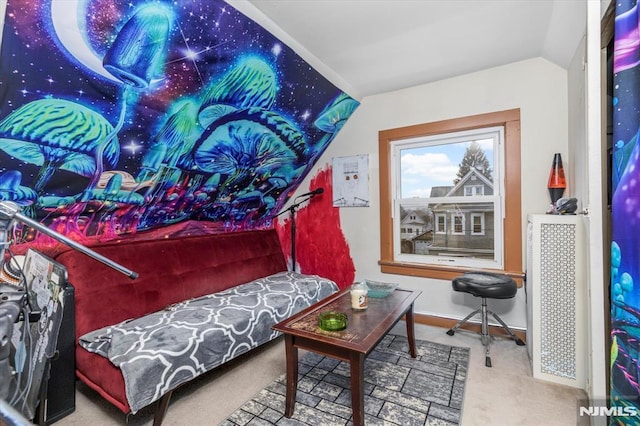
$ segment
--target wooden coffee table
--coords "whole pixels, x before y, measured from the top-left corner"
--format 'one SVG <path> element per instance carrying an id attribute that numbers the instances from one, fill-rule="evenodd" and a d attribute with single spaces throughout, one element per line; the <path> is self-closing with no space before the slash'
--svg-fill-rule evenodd
<path id="1" fill-rule="evenodd" d="M 410 355 L 416 358 L 413 311 L 413 303 L 422 292 L 397 289 L 386 298 L 369 298 L 368 309 L 363 311 L 352 311 L 349 289 L 328 297 L 293 316 L 275 325 L 273 329 L 282 332 L 285 337 L 286 365 L 287 372 L 285 416 L 292 417 L 294 410 L 298 378 L 298 348 L 308 350 L 350 363 L 350 378 L 353 419 L 353 425 L 364 425 L 364 361 L 366 357 L 397 322 L 404 316 L 406 323 Z M 348 323 L 346 330 L 330 332 L 320 329 L 318 325 L 318 314 L 328 311 L 337 311 L 347 313 Z"/>

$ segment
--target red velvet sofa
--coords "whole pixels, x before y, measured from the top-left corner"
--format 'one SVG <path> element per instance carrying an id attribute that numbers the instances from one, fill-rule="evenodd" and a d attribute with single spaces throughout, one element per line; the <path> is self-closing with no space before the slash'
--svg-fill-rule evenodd
<path id="1" fill-rule="evenodd" d="M 54 256 L 56 260 L 67 267 L 69 281 L 75 289 L 76 339 L 94 330 L 130 319 L 144 316 L 186 300 L 217 292 L 267 276 L 288 270 L 276 230 L 256 230 L 252 231 L 149 240 L 145 239 L 104 243 L 90 247 L 96 252 L 138 273 L 140 277 L 134 280 L 75 250 L 67 250 Z M 123 374 L 109 359 L 86 350 L 76 344 L 76 371 L 77 377 L 126 414 L 131 411 L 126 394 Z M 172 389 L 159 400 L 154 424 L 160 424 L 166 412 Z"/>

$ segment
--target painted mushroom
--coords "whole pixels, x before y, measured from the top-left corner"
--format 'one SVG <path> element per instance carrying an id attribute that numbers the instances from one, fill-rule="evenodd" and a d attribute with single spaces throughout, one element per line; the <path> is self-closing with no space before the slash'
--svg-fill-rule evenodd
<path id="1" fill-rule="evenodd" d="M 213 174 L 217 173 L 227 177 L 221 179 L 219 196 L 223 196 L 253 190 L 271 176 L 278 175 L 290 183 L 298 177 L 292 172 L 299 169 L 294 166 L 303 163 L 305 142 L 303 135 L 292 125 L 275 113 L 254 108 L 226 115 L 210 125 L 196 144 L 194 159 L 200 170 Z"/>
<path id="2" fill-rule="evenodd" d="M 124 216 L 130 209 L 144 204 L 144 197 L 138 193 L 122 189 L 122 174 L 113 174 L 104 188 L 97 188 L 92 190 L 88 200 L 89 206 L 99 210 L 104 210 L 101 214 L 100 222 L 105 222 L 109 220 L 110 226 L 107 228 L 102 228 L 101 232 L 108 234 L 115 233 L 116 223 L 115 216 Z M 119 215 L 113 214 L 119 210 L 122 210 Z M 125 232 L 131 229 L 126 229 Z"/>
<path id="3" fill-rule="evenodd" d="M 32 187 L 39 194 L 57 169 L 67 170 L 86 177 L 91 177 L 96 169 L 96 152 L 101 151 L 110 166 L 116 165 L 119 157 L 119 143 L 116 137 L 107 138 L 113 132 L 113 126 L 98 113 L 82 105 L 59 99 L 42 99 L 25 104 L 0 121 L 0 149 L 19 160 L 41 167 Z"/>
<path id="4" fill-rule="evenodd" d="M 35 191 L 28 187 L 21 185 L 22 176 L 20 172 L 16 170 L 10 170 L 0 174 L 0 201 L 10 201 L 14 202 L 20 206 L 30 205 L 37 199 L 37 195 Z"/>
<path id="5" fill-rule="evenodd" d="M 313 146 L 314 150 L 312 157 L 321 153 L 335 135 L 339 132 L 344 124 L 359 105 L 359 102 L 344 93 L 342 93 L 337 97 L 328 105 L 324 109 L 314 122 L 314 126 L 326 133 L 321 140 Z"/>
<path id="6" fill-rule="evenodd" d="M 142 158 L 140 171 L 136 179 L 139 182 L 143 182 L 152 179 L 154 175 L 158 172 L 163 163 L 166 156 L 167 146 L 161 143 L 157 143 L 152 145 Z"/>
<path id="7" fill-rule="evenodd" d="M 157 4 L 142 6 L 121 28 L 103 59 L 103 67 L 126 85 L 138 88 L 148 88 L 154 78 L 160 77 L 164 66 L 172 20 L 172 15 L 168 8 Z"/>
<path id="8" fill-rule="evenodd" d="M 341 93 L 331 104 L 329 104 L 317 118 L 314 123 L 315 126 L 326 133 L 334 133 L 339 131 L 347 120 L 359 105 L 359 103 L 345 93 Z"/>
<path id="9" fill-rule="evenodd" d="M 149 185 L 148 181 L 140 183 L 136 181 L 134 177 L 129 173 L 125 171 L 119 170 L 110 170 L 102 173 L 98 182 L 97 187 L 98 189 L 105 188 L 111 180 L 114 175 L 120 175 L 121 189 L 126 190 L 136 190 Z"/>
<path id="10" fill-rule="evenodd" d="M 58 210 L 62 212 L 67 208 L 76 203 L 76 198 L 72 196 L 42 196 L 38 198 L 36 207 L 40 209 L 50 211 L 48 210 L 54 211 Z"/>
<path id="11" fill-rule="evenodd" d="M 107 183 L 103 188 L 97 188 L 92 190 L 91 201 L 97 201 L 106 204 L 137 205 L 141 205 L 145 202 L 143 196 L 130 190 L 126 190 L 122 188 L 123 179 L 123 175 L 118 173 L 112 174 Z"/>
<path id="12" fill-rule="evenodd" d="M 269 110 L 274 104 L 278 89 L 275 71 L 263 59 L 253 56 L 249 56 L 240 59 L 237 65 L 226 74 L 222 79 L 211 86 L 204 97 L 199 114 L 199 121 L 202 126 L 206 127 L 223 116 L 241 109 L 256 107 Z"/>
<path id="13" fill-rule="evenodd" d="M 197 119 L 198 110 L 196 104 L 191 101 L 187 101 L 178 107 L 176 112 L 170 115 L 167 120 L 155 136 L 157 143 L 166 146 L 166 161 L 169 167 L 175 167 L 180 159 L 191 152 L 195 143 L 201 132 L 201 128 L 198 126 Z"/>

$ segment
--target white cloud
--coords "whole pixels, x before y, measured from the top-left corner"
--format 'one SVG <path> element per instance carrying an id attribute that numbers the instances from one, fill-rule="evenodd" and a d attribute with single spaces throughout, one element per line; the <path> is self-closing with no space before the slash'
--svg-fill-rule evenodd
<path id="1" fill-rule="evenodd" d="M 453 181 L 459 169 L 458 164 L 452 162 L 448 155 L 444 153 L 422 153 L 418 154 L 406 154 L 402 156 L 402 198 L 411 198 L 415 197 L 426 198 L 430 196 L 432 186 L 438 186 L 453 185 Z"/>
<path id="2" fill-rule="evenodd" d="M 402 157 L 403 173 L 403 181 L 409 183 L 418 179 L 426 184 L 434 183 L 451 185 L 459 169 L 459 165 L 452 163 L 447 154 L 439 153 L 425 153 L 423 154 L 407 154 Z"/>
<path id="3" fill-rule="evenodd" d="M 476 140 L 476 141 L 480 146 L 482 150 L 487 151 L 491 151 L 493 150 L 493 146 L 494 140 L 492 139 L 483 139 L 481 140 Z"/>

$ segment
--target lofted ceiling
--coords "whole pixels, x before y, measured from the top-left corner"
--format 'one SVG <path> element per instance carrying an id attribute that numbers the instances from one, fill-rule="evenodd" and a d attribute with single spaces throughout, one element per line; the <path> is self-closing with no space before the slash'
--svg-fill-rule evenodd
<path id="1" fill-rule="evenodd" d="M 400 89 L 536 57 L 542 57 L 566 69 L 586 31 L 586 0 L 248 0 L 248 2 L 292 38 L 317 60 L 338 76 L 344 89 L 357 98 Z M 229 1 L 233 5 L 239 2 Z"/>

